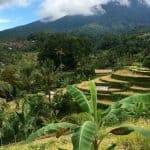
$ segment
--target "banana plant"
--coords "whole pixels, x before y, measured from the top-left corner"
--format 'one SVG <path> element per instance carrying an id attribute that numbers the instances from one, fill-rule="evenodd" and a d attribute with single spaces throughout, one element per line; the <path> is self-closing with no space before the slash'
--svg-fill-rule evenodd
<path id="1" fill-rule="evenodd" d="M 75 87 L 73 86 L 68 86 L 67 90 L 69 93 L 78 104 L 81 108 L 83 112 L 85 112 L 89 114 L 89 120 L 85 121 L 81 126 L 78 125 L 65 122 L 62 123 L 50 124 L 34 133 L 30 135 L 27 141 L 30 142 L 41 136 L 45 135 L 46 133 L 51 134 L 56 134 L 56 137 L 59 137 L 69 130 L 70 131 L 74 131 L 72 138 L 73 149 L 76 150 L 98 150 L 100 145 L 102 141 L 108 134 L 121 135 L 127 135 L 135 131 L 141 134 L 146 137 L 150 138 L 150 130 L 135 127 L 129 126 L 121 126 L 117 128 L 113 129 L 108 132 L 104 134 L 100 134 L 103 132 L 101 132 L 106 123 L 107 122 L 111 121 L 112 118 L 118 118 L 119 115 L 121 115 L 120 112 L 125 112 L 130 115 L 132 114 L 134 109 L 134 105 L 135 105 L 142 101 L 144 103 L 149 106 L 150 106 L 150 100 L 149 102 L 150 94 L 140 95 L 134 96 L 121 100 L 117 102 L 111 106 L 105 111 L 99 115 L 98 116 L 97 101 L 97 95 L 96 86 L 93 81 L 89 82 L 89 86 L 91 95 L 90 99 L 87 98 L 84 93 Z M 115 145 L 112 146 L 107 149 L 114 149 Z"/>
<path id="2" fill-rule="evenodd" d="M 35 121 L 35 117 L 32 116 L 31 106 L 27 99 L 26 98 L 23 102 L 22 107 L 22 111 L 16 112 L 16 114 L 18 118 L 19 122 L 18 127 L 18 129 L 16 125 L 15 132 L 15 136 L 17 136 L 17 132 L 20 131 L 22 131 L 23 132 L 26 139 L 27 139 L 29 131 L 32 130 L 33 130 L 33 125 Z"/>

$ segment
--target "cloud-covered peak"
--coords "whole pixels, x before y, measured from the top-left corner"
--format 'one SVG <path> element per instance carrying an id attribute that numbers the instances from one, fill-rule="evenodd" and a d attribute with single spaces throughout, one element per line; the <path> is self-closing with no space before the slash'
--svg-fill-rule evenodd
<path id="1" fill-rule="evenodd" d="M 82 15 L 89 16 L 87 15 L 92 15 L 96 12 L 92 9 L 95 7 L 102 12 L 104 12 L 103 8 L 101 6 L 110 2 L 117 2 L 121 5 L 129 6 L 132 0 L 44 0 L 42 1 L 40 9 L 39 14 L 41 18 L 49 18 L 49 20 L 56 20 L 67 15 Z M 137 0 L 137 1 L 150 5 L 150 0 Z"/>
<path id="2" fill-rule="evenodd" d="M 131 3 L 127 0 L 70 0 L 43 0 L 42 4 L 41 5 L 41 9 L 39 13 L 42 19 L 43 18 L 50 18 L 50 20 L 54 20 L 58 19 L 67 15 L 84 15 L 89 16 L 87 15 L 92 15 L 96 12 L 93 9 L 93 7 L 95 7 L 101 11 L 104 12 L 104 11 L 101 6 L 103 4 L 107 4 L 108 2 L 115 1 L 121 4 L 122 5 L 128 5 Z"/>

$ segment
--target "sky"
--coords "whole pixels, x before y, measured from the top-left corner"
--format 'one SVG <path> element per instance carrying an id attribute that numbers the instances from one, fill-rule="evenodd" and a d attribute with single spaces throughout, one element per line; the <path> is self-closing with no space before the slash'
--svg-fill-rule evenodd
<path id="1" fill-rule="evenodd" d="M 0 31 L 3 30 L 26 24 L 38 20 L 42 20 L 42 18 L 47 18 L 48 21 L 51 21 L 56 20 L 67 15 L 84 15 L 88 16 L 89 15 L 93 15 L 95 12 L 93 8 L 94 7 L 95 7 L 101 11 L 103 13 L 107 13 L 103 10 L 101 6 L 102 4 L 106 4 L 111 1 L 115 1 L 119 3 L 120 5 L 124 5 L 128 7 L 130 6 L 130 0 L 0 0 Z M 138 1 L 147 5 L 148 6 L 150 6 L 150 0 L 138 0 Z"/>

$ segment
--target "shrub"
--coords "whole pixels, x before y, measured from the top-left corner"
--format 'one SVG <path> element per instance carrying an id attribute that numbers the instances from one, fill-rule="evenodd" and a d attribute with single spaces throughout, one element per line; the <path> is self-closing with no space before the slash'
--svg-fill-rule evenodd
<path id="1" fill-rule="evenodd" d="M 81 112 L 81 110 L 77 104 L 77 103 L 73 101 L 71 96 L 70 95 L 66 93 L 67 94 L 63 94 L 61 90 L 60 92 L 58 92 L 54 95 L 53 104 L 52 102 L 53 108 L 54 110 L 56 115 L 60 117 L 65 116 L 63 115 L 68 115 L 74 113 Z"/>
<path id="2" fill-rule="evenodd" d="M 146 67 L 150 68 L 150 55 L 149 55 L 145 57 L 143 62 L 143 66 Z"/>

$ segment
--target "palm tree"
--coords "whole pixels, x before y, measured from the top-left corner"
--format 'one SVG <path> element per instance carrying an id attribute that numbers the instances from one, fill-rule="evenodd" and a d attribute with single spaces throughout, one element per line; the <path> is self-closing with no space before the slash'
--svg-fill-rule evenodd
<path id="1" fill-rule="evenodd" d="M 24 85 L 26 89 L 30 90 L 32 86 L 32 84 L 33 78 L 31 77 L 33 77 L 32 74 L 35 66 L 31 64 L 26 64 L 21 68 L 20 73 L 21 71 L 21 77 L 23 84 Z"/>
<path id="2" fill-rule="evenodd" d="M 50 105 L 52 103 L 51 100 L 51 92 L 52 88 L 56 87 L 55 86 L 54 82 L 55 84 L 56 74 L 57 71 L 55 66 L 53 62 L 51 61 L 46 61 L 40 69 L 42 77 L 42 80 L 45 86 L 45 90 L 47 94 L 48 92 L 48 97 Z"/>
<path id="3" fill-rule="evenodd" d="M 5 100 L 9 100 L 12 99 L 13 95 L 13 89 L 12 85 L 6 82 L 2 81 L 0 81 L 0 97 L 5 98 L 7 99 Z"/>
<path id="4" fill-rule="evenodd" d="M 65 56 L 64 49 L 62 48 L 57 48 L 59 49 L 54 49 L 56 50 L 56 54 L 59 58 L 60 66 L 61 72 L 63 68 L 63 66 L 62 57 Z"/>
<path id="5" fill-rule="evenodd" d="M 35 119 L 35 117 L 32 117 L 31 114 L 31 106 L 27 100 L 24 100 L 23 104 L 22 105 L 22 111 L 16 112 L 16 113 L 18 117 L 19 122 L 18 126 L 18 130 L 16 127 L 17 130 L 16 129 L 16 134 L 14 135 L 17 135 L 17 131 L 19 132 L 21 132 L 21 130 L 24 134 L 25 138 L 27 138 L 29 130 L 33 130 L 32 124 L 34 123 Z"/>

